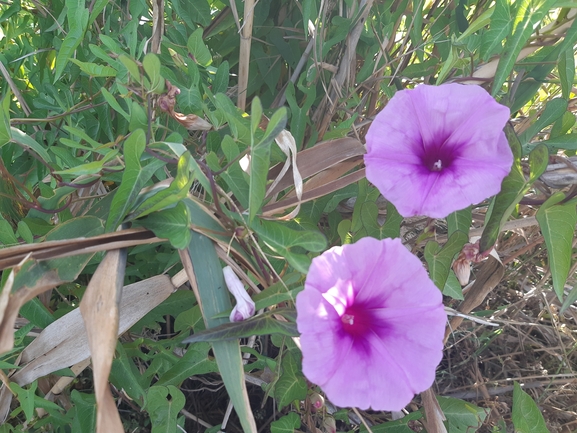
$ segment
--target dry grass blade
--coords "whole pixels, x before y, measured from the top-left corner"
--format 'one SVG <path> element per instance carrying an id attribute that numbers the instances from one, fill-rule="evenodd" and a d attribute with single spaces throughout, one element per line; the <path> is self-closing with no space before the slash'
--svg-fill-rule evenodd
<path id="1" fill-rule="evenodd" d="M 20 245 L 13 247 L 0 249 L 0 270 L 15 266 L 29 255 L 33 259 L 40 260 L 53 259 L 83 254 L 122 248 L 138 245 L 159 242 L 164 240 L 157 237 L 150 231 L 142 228 L 134 228 L 105 234 L 88 238 L 80 238 L 45 242 L 30 244 Z"/>
<path id="2" fill-rule="evenodd" d="M 301 177 L 305 179 L 310 177 L 342 162 L 364 155 L 366 151 L 364 145 L 357 139 L 347 137 L 343 138 L 319 143 L 313 147 L 299 152 L 296 157 L 296 165 L 298 166 Z M 269 197 L 280 192 L 293 185 L 293 179 L 290 173 L 286 173 L 277 184 L 275 188 L 268 192 Z M 269 178 L 276 178 L 282 169 L 282 163 L 270 169 Z"/>
<path id="3" fill-rule="evenodd" d="M 71 365 L 80 363 L 89 358 L 90 354 L 86 330 L 80 310 L 76 309 L 51 324 L 29 345 L 23 350 L 21 358 L 21 369 L 15 372 L 9 379 L 23 386 L 41 377 Z M 120 306 L 118 335 L 124 333 L 146 314 L 166 299 L 176 289 L 167 275 L 160 275 L 124 287 Z M 4 386 L 0 392 L 0 422 L 8 415 L 12 393 Z M 10 334 L 14 335 L 12 326 Z"/>
<path id="4" fill-rule="evenodd" d="M 87 287 L 86 292 L 80 304 L 80 310 L 85 323 L 92 360 L 95 392 L 97 407 L 97 433 L 123 433 L 122 423 L 109 387 L 108 380 L 116 345 L 119 325 L 119 307 L 123 284 L 127 256 L 126 249 L 109 251 L 98 267 Z"/>
<path id="5" fill-rule="evenodd" d="M 301 200 L 295 197 L 289 197 L 288 199 L 275 203 L 269 204 L 263 208 L 263 216 L 271 216 L 299 203 L 304 203 L 329 194 L 345 187 L 365 177 L 365 169 L 361 169 L 333 181 L 327 183 L 310 191 L 304 193 Z"/>
<path id="6" fill-rule="evenodd" d="M 428 433 L 447 433 L 447 430 L 443 422 L 446 419 L 439 405 L 432 388 L 430 388 L 420 394 L 421 395 L 425 411 L 426 423 L 426 429 Z"/>
<path id="7" fill-rule="evenodd" d="M 279 147 L 287 157 L 287 158 L 278 176 L 268 189 L 267 194 L 275 188 L 278 183 L 286 174 L 292 163 L 292 171 L 294 186 L 294 192 L 299 201 L 301 199 L 303 191 L 303 184 L 302 177 L 298 168 L 297 161 L 297 152 L 295 139 L 291 133 L 283 129 L 275 139 L 276 142 Z M 280 219 L 288 220 L 294 218 L 298 213 L 300 209 L 300 203 L 298 203 L 295 209 L 285 216 Z"/>
<path id="8" fill-rule="evenodd" d="M 343 54 L 339 69 L 331 83 L 330 93 L 326 95 L 315 113 L 315 117 L 320 119 L 319 128 L 319 137 L 323 137 L 328 127 L 337 107 L 337 103 L 341 90 L 345 84 L 347 78 L 351 77 L 351 71 L 356 71 L 354 64 L 356 61 L 356 51 L 358 42 L 365 27 L 365 23 L 374 0 L 367 0 L 355 26 L 348 35 L 346 41 L 346 47 Z"/>
<path id="9" fill-rule="evenodd" d="M 245 0 L 244 5 L 244 19 L 240 33 L 241 37 L 240 44 L 239 63 L 238 92 L 237 107 L 244 111 L 246 106 L 246 95 L 248 84 L 250 58 L 254 13 L 254 8 L 255 4 L 254 0 Z"/>
<path id="10" fill-rule="evenodd" d="M 28 301 L 44 291 L 49 290 L 65 282 L 59 278 L 56 271 L 46 272 L 40 279 L 38 279 L 33 287 L 25 287 L 20 289 L 16 292 L 11 294 L 0 323 L 0 353 L 4 353 L 12 349 L 14 345 L 14 325 L 21 307 Z M 4 291 L 9 287 L 5 286 Z M 14 270 L 12 274 L 16 275 Z"/>
<path id="11" fill-rule="evenodd" d="M 162 36 L 164 32 L 164 0 L 152 0 L 153 12 L 153 28 L 151 42 L 151 52 L 154 53 L 160 54 L 160 44 Z"/>

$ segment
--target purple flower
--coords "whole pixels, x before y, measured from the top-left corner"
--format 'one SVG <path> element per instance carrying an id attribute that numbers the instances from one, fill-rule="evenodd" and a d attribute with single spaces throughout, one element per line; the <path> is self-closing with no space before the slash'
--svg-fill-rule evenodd
<path id="1" fill-rule="evenodd" d="M 423 215 L 435 218 L 442 218 L 457 210 L 482 201 L 500 191 L 502 179 L 509 173 L 513 160 L 503 129 L 510 116 L 509 109 L 498 103 L 481 87 L 473 85 L 448 84 L 439 86 L 420 85 L 413 90 L 404 90 L 397 92 L 375 119 L 366 136 L 367 153 L 364 158 L 366 166 L 366 178 L 379 189 L 383 196 L 394 204 L 403 217 Z"/>
<path id="2" fill-rule="evenodd" d="M 338 406 L 366 409 L 399 411 L 409 403 L 414 395 L 429 388 L 434 380 L 436 367 L 442 358 L 443 340 L 446 320 L 441 293 L 429 278 L 420 261 L 406 249 L 398 239 L 384 239 L 362 238 L 357 243 L 332 248 L 313 260 L 306 279 L 305 288 L 296 298 L 297 322 L 303 359 L 303 372 L 310 381 L 320 386 L 330 400 Z"/>
<path id="3" fill-rule="evenodd" d="M 236 300 L 236 304 L 231 313 L 229 319 L 232 322 L 242 321 L 254 315 L 255 313 L 255 304 L 246 291 L 243 284 L 230 266 L 225 266 L 223 269 L 223 273 L 228 290 L 232 293 Z"/>

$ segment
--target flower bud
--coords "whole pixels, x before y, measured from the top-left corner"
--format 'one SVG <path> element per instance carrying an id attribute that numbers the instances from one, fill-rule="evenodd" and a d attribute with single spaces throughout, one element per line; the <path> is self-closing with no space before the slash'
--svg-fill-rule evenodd
<path id="1" fill-rule="evenodd" d="M 230 322 L 236 322 L 244 320 L 254 315 L 255 311 L 255 304 L 246 291 L 242 283 L 231 267 L 226 266 L 223 270 L 225 281 L 229 291 L 232 293 L 236 300 L 236 304 L 231 313 L 230 318 Z"/>
<path id="2" fill-rule="evenodd" d="M 317 411 L 324 407 L 325 403 L 323 396 L 318 393 L 314 392 L 308 396 L 309 400 L 314 411 Z"/>
<path id="3" fill-rule="evenodd" d="M 324 418 L 323 423 L 323 431 L 326 433 L 336 433 L 336 422 L 334 418 L 329 416 L 328 416 Z"/>
<path id="4" fill-rule="evenodd" d="M 471 261 L 465 257 L 461 258 L 461 254 L 453 264 L 453 269 L 458 280 L 462 287 L 468 284 L 470 277 Z"/>

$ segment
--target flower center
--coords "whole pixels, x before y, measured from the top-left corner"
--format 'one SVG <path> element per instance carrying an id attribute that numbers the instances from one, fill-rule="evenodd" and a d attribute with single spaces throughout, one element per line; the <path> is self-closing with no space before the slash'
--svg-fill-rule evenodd
<path id="1" fill-rule="evenodd" d="M 342 326 L 344 331 L 352 335 L 356 336 L 364 334 L 370 329 L 371 325 L 371 317 L 370 313 L 363 308 L 359 307 L 351 306 L 346 309 L 344 313 L 341 317 Z"/>
<path id="2" fill-rule="evenodd" d="M 450 166 L 454 159 L 454 155 L 441 149 L 436 150 L 432 149 L 430 152 L 423 155 L 422 160 L 423 165 L 431 172 L 441 172 L 446 169 Z"/>

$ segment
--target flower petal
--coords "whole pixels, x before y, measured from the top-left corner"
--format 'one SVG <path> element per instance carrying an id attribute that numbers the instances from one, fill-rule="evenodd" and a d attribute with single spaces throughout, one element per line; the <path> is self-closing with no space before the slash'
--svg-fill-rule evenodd
<path id="1" fill-rule="evenodd" d="M 509 109 L 499 104 L 483 89 L 477 86 L 465 86 L 457 84 L 447 84 L 438 87 L 422 85 L 414 89 L 397 92 L 373 122 L 367 134 L 366 176 L 378 188 L 385 198 L 392 202 L 403 216 L 425 215 L 436 218 L 444 217 L 451 213 L 483 200 L 499 192 L 502 180 L 508 174 L 513 160 L 512 153 L 502 130 L 509 117 Z"/>
<path id="2" fill-rule="evenodd" d="M 319 385 L 334 404 L 379 410 L 399 410 L 409 403 L 413 395 L 430 387 L 435 377 L 435 369 L 442 356 L 444 331 L 446 320 L 441 293 L 429 278 L 420 261 L 403 246 L 400 240 L 363 238 L 353 244 L 332 248 L 313 260 L 303 291 L 297 297 L 297 323 L 303 356 L 303 372 L 310 381 Z"/>

